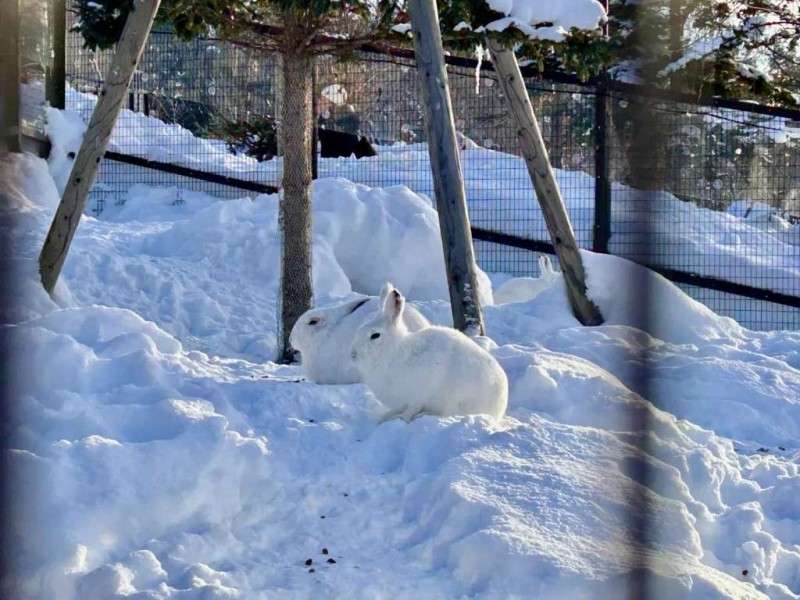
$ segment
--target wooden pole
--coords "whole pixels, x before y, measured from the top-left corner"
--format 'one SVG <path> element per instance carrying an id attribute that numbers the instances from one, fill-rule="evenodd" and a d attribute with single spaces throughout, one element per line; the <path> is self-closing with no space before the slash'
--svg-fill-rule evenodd
<path id="1" fill-rule="evenodd" d="M 476 269 L 464 186 L 459 162 L 454 121 L 436 3 L 432 0 L 409 0 L 408 4 L 413 32 L 413 40 L 424 107 L 429 153 L 446 267 L 453 320 L 456 328 L 467 333 L 483 335 L 484 330 L 481 307 L 478 296 Z"/>
<path id="2" fill-rule="evenodd" d="M 538 124 L 514 53 L 497 41 L 490 38 L 488 42 L 489 51 L 517 130 L 517 137 L 554 247 L 566 282 L 568 297 L 575 315 L 583 325 L 598 325 L 604 322 L 598 309 L 586 294 L 585 274 L 574 233 L 555 178 Z"/>
<path id="3" fill-rule="evenodd" d="M 115 52 L 82 143 L 74 162 L 71 173 L 39 258 L 42 282 L 46 290 L 52 294 L 83 212 L 91 188 L 96 178 L 102 158 L 123 105 L 136 66 L 140 58 L 158 9 L 161 0 L 137 0 L 133 5 Z"/>
<path id="4" fill-rule="evenodd" d="M 20 25 L 19 0 L 0 0 L 0 20 L 3 24 L 3 32 L 0 38 L 0 91 L 0 150 L 11 152 L 21 152 L 20 116 L 20 79 L 19 56 L 19 31 Z"/>

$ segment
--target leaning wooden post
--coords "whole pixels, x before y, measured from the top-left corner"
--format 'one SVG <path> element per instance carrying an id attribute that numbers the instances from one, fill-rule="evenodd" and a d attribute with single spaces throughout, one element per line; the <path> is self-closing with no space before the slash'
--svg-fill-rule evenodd
<path id="1" fill-rule="evenodd" d="M 566 282 L 568 297 L 575 315 L 583 325 L 598 325 L 603 323 L 603 318 L 598 309 L 586 294 L 585 274 L 572 227 L 557 184 L 519 66 L 514 53 L 492 38 L 487 41 L 491 57 L 516 127 L 518 140 L 554 247 Z"/>
<path id="2" fill-rule="evenodd" d="M 136 66 L 140 58 L 158 9 L 161 0 L 136 0 L 132 7 L 114 54 L 111 64 L 80 148 L 74 162 L 71 173 L 39 258 L 41 279 L 45 289 L 52 295 L 85 206 L 89 192 L 96 178 L 102 158 L 124 102 Z"/>
<path id="3" fill-rule="evenodd" d="M 437 9 L 434 0 L 410 0 L 408 4 L 413 32 L 413 39 L 424 109 L 430 160 L 445 261 L 454 326 L 464 332 L 483 335 L 484 330 L 481 307 L 478 296 L 476 271 L 465 191 L 459 163 L 452 105 L 450 97 Z"/>

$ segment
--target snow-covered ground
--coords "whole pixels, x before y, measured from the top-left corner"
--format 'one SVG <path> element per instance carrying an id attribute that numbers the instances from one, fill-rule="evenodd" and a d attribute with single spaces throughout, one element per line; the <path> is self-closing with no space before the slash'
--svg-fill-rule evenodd
<path id="1" fill-rule="evenodd" d="M 327 386 L 298 381 L 302 369 L 268 362 L 275 352 L 278 249 L 275 197 L 220 200 L 191 191 L 176 205 L 176 189 L 131 186 L 123 204 L 108 203 L 100 218 L 84 216 L 53 301 L 38 284 L 36 259 L 57 202 L 58 155 L 50 165 L 31 155 L 0 159 L 0 223 L 11 244 L 0 265 L 12 297 L 4 297 L 1 334 L 15 373 L 7 454 L 12 471 L 11 574 L 3 583 L 3 595 L 24 599 L 307 598 L 621 598 L 639 574 L 647 574 L 652 598 L 800 598 L 800 332 L 751 332 L 693 301 L 664 279 L 619 258 L 584 253 L 591 295 L 609 320 L 602 327 L 582 328 L 569 313 L 561 278 L 528 302 L 494 306 L 484 278 L 486 328 L 511 385 L 508 416 L 498 423 L 479 417 L 376 422 L 382 409 L 364 385 Z M 380 282 L 390 277 L 431 320 L 448 321 L 437 225 L 428 201 L 403 187 L 364 187 L 339 178 L 315 182 L 315 296 L 325 302 L 357 291 L 375 293 Z M 650 285 L 650 322 L 638 323 L 642 299 L 633 293 L 644 281 Z"/>
<path id="2" fill-rule="evenodd" d="M 790 224 L 766 206 L 739 201 L 726 213 L 701 208 L 662 191 L 644 200 L 632 189 L 616 182 L 612 187 L 610 252 L 619 256 L 795 296 L 800 295 L 800 226 Z M 461 157 L 472 225 L 536 240 L 550 239 L 524 164 L 520 158 L 473 145 L 463 150 Z M 281 159 L 259 163 L 247 156 L 230 154 L 222 142 L 194 137 L 189 130 L 123 109 L 110 149 L 133 155 L 273 185 L 280 183 Z M 420 144 L 381 146 L 378 156 L 357 160 L 349 158 L 319 160 L 320 177 L 339 177 L 374 187 L 404 185 L 422 196 L 434 197 L 426 145 Z M 51 166 L 58 185 L 62 186 L 72 165 L 67 153 L 76 151 L 96 97 L 69 89 L 68 105 L 74 112 L 49 111 L 47 128 L 54 143 Z M 686 291 L 719 311 L 757 329 L 800 329 L 800 310 L 686 286 Z M 588 173 L 556 169 L 556 176 L 580 245 L 590 249 L 594 223 L 595 181 Z M 154 180 L 153 171 L 107 160 L 92 202 L 103 201 L 103 209 L 126 198 L 133 183 Z M 532 252 L 481 242 L 476 244 L 478 262 L 487 272 L 519 276 L 536 274 L 536 257 Z M 165 188 L 161 193 L 177 198 L 177 187 L 192 187 L 190 179 L 160 173 L 157 179 Z M 242 193 L 227 187 L 219 194 L 235 198 Z M 786 125 L 775 123 L 776 131 Z"/>

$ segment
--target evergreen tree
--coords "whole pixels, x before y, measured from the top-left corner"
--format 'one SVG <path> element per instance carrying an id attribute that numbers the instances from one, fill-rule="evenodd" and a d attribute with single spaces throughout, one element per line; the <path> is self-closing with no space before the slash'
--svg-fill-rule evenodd
<path id="1" fill-rule="evenodd" d="M 396 16 L 397 0 L 163 0 L 157 22 L 170 25 L 178 36 L 188 39 L 209 33 L 232 44 L 281 55 L 284 94 L 279 121 L 280 146 L 284 157 L 280 219 L 283 236 L 282 271 L 282 359 L 291 359 L 288 337 L 292 327 L 300 315 L 311 307 L 312 295 L 311 263 L 311 177 L 313 115 L 312 110 L 312 70 L 314 55 L 347 52 L 360 45 L 386 36 Z M 78 29 L 82 34 L 88 47 L 107 48 L 117 42 L 132 4 L 131 0 L 77 0 L 79 15 Z"/>
<path id="2" fill-rule="evenodd" d="M 800 62 L 800 0 L 660 0 L 653 2 L 638 2 L 634 0 L 612 0 L 609 11 L 610 53 L 611 65 L 620 70 L 647 70 L 644 79 L 672 91 L 739 99 L 751 99 L 789 106 L 798 106 L 800 85 L 791 72 Z"/>
<path id="3" fill-rule="evenodd" d="M 607 67 L 612 77 L 627 78 L 637 76 L 651 84 L 675 91 L 740 99 L 744 98 L 789 106 L 800 106 L 800 0 L 609 0 L 607 34 L 600 30 L 573 30 L 563 40 L 535 39 L 514 25 L 494 35 L 513 45 L 521 63 L 533 63 L 541 72 L 563 72 L 575 74 L 584 79 Z M 482 25 L 506 16 L 491 9 L 486 0 L 438 0 L 444 41 L 452 50 L 471 54 L 482 41 L 482 35 L 475 35 Z M 551 27 L 551 23 L 544 22 L 536 25 L 537 29 Z"/>

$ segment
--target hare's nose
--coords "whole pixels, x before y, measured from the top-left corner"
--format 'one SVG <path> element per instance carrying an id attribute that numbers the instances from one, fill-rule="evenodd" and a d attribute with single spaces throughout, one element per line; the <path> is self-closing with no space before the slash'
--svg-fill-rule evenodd
<path id="1" fill-rule="evenodd" d="M 351 353 L 351 357 L 354 361 L 357 357 L 357 353 L 356 350 L 352 350 Z"/>

